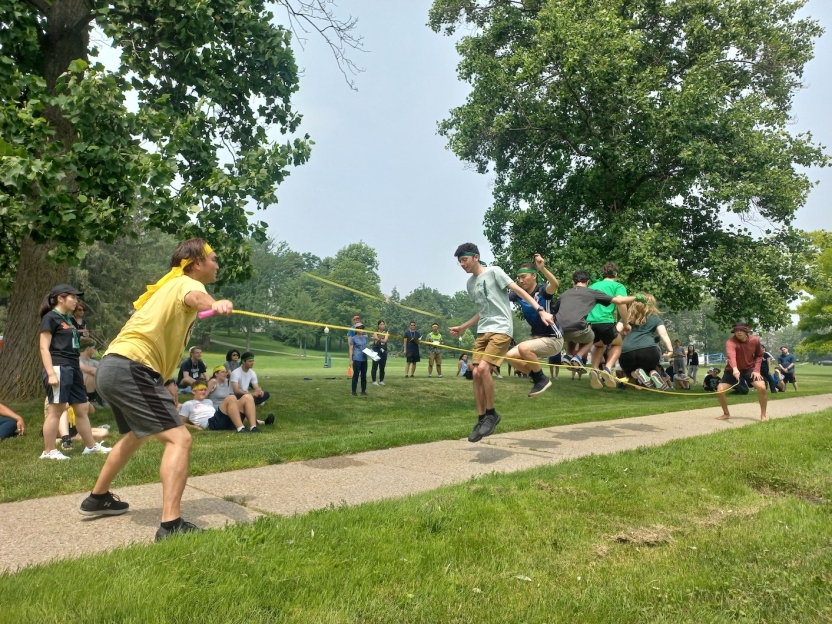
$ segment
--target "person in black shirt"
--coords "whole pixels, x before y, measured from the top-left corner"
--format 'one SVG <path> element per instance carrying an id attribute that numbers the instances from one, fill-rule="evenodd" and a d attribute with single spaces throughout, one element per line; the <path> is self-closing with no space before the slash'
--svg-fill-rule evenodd
<path id="1" fill-rule="evenodd" d="M 82 338 L 89 337 L 89 332 L 85 318 L 86 307 L 84 303 L 78 300 L 75 310 L 73 311 L 72 318 L 78 332 Z"/>
<path id="2" fill-rule="evenodd" d="M 416 325 L 415 321 L 411 321 L 409 325 L 409 330 L 404 333 L 404 347 L 403 351 L 406 357 L 406 363 L 405 376 L 407 379 L 409 371 L 411 379 L 414 376 L 417 364 L 420 360 L 420 353 L 419 342 L 421 339 L 421 335 L 416 329 Z"/>
<path id="3" fill-rule="evenodd" d="M 715 367 L 708 370 L 708 373 L 705 378 L 703 382 L 703 387 L 704 391 L 709 392 L 715 392 L 717 389 L 720 382 L 720 369 Z"/>
<path id="4" fill-rule="evenodd" d="M 191 356 L 184 360 L 180 366 L 179 373 L 177 379 L 177 385 L 181 388 L 190 388 L 197 380 L 202 381 L 206 381 L 207 368 L 201 358 L 202 352 L 201 348 L 197 347 L 192 347 L 189 352 Z"/>
<path id="5" fill-rule="evenodd" d="M 77 429 L 86 446 L 84 453 L 108 453 L 111 449 L 103 446 L 94 440 L 88 416 L 88 399 L 79 360 L 80 344 L 79 333 L 73 321 L 72 314 L 78 302 L 78 297 L 84 294 L 68 284 L 59 284 L 47 295 L 41 307 L 40 340 L 40 352 L 43 365 L 42 375 L 47 397 L 48 406 L 43 428 L 44 448 L 41 459 L 63 460 L 70 458 L 55 448 L 61 414 L 70 404 L 75 412 Z"/>
<path id="6" fill-rule="evenodd" d="M 694 345 L 689 345 L 686 354 L 687 374 L 691 379 L 694 386 L 697 382 L 697 375 L 699 364 L 699 355 Z"/>

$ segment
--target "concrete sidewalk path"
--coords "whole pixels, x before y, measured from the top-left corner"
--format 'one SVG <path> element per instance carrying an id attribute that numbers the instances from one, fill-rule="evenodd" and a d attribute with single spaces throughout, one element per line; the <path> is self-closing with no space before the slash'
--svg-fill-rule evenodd
<path id="1" fill-rule="evenodd" d="M 544 428 L 535 430 L 496 434 L 474 445 L 464 440 L 443 441 L 189 478 L 182 502 L 182 517 L 204 528 L 218 528 L 230 523 L 248 522 L 264 514 L 292 515 L 343 503 L 351 505 L 422 492 L 494 472 L 514 472 L 589 455 L 612 453 L 725 430 L 760 422 L 757 402 L 731 406 L 733 417 L 728 422 L 714 419 L 721 411 L 714 404 L 698 410 Z M 131 505 L 129 513 L 115 517 L 85 518 L 77 512 L 84 493 L 0 504 L 0 570 L 11 570 L 56 559 L 106 551 L 133 543 L 152 543 L 161 514 L 161 484 L 116 488 L 114 492 Z M 780 418 L 832 408 L 832 394 L 784 399 L 769 403 L 769 417 Z"/>

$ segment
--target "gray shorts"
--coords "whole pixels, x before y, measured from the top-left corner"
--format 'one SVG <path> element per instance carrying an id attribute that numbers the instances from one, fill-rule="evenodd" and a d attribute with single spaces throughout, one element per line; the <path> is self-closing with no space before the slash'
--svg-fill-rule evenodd
<path id="1" fill-rule="evenodd" d="M 172 396 L 164 386 L 164 379 L 154 370 L 142 364 L 118 355 L 112 354 L 105 356 L 100 362 L 96 376 L 96 390 L 112 408 L 120 434 L 133 432 L 138 439 L 183 425 L 178 413 Z"/>
<path id="2" fill-rule="evenodd" d="M 595 341 L 593 329 L 589 326 L 588 326 L 582 330 L 563 332 L 563 341 L 566 343 L 571 342 L 579 344 L 587 344 L 592 343 Z"/>

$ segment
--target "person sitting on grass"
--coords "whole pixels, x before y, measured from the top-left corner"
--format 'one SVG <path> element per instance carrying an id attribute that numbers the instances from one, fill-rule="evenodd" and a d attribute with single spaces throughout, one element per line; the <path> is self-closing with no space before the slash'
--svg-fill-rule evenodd
<path id="1" fill-rule="evenodd" d="M 467 352 L 460 355 L 458 362 L 458 367 L 457 376 L 461 376 L 465 377 L 469 367 L 469 360 Z"/>
<path id="2" fill-rule="evenodd" d="M 0 403 L 0 439 L 1 440 L 25 434 L 25 423 L 22 417 L 6 406 Z"/>
<path id="3" fill-rule="evenodd" d="M 208 390 L 206 382 L 196 381 L 192 387 L 194 399 L 184 402 L 180 408 L 179 414 L 196 427 L 215 431 L 230 430 L 240 433 L 259 433 L 253 410 L 245 416 L 250 428 L 246 430 L 242 422 L 236 397 L 232 395 L 227 396 L 218 408 L 214 407 L 213 402 L 207 398 Z"/>
<path id="4" fill-rule="evenodd" d="M 59 437 L 56 441 L 56 445 L 60 444 L 63 449 L 72 449 L 72 441 L 80 441 L 81 437 L 75 425 L 75 415 L 72 407 L 68 407 L 61 415 L 59 423 L 58 433 Z M 94 438 L 99 441 L 105 439 L 109 434 L 109 426 L 103 427 L 92 427 L 91 431 Z M 91 403 L 88 407 L 88 415 L 95 413 L 95 408 Z"/>
<path id="5" fill-rule="evenodd" d="M 207 381 L 208 390 L 208 394 L 207 398 L 213 402 L 215 408 L 220 408 L 224 400 L 229 396 L 234 396 L 228 374 L 224 364 L 213 368 L 212 377 Z M 239 411 L 247 417 L 255 414 L 256 407 L 253 396 L 249 393 L 244 393 L 237 401 Z M 273 413 L 269 413 L 265 420 L 256 420 L 257 425 L 270 425 L 274 423 L 275 417 Z"/>
<path id="6" fill-rule="evenodd" d="M 719 376 L 720 372 L 721 372 L 719 368 L 713 367 L 708 370 L 706 375 L 703 381 L 703 390 L 706 392 L 715 392 L 719 384 L 720 377 Z"/>
<path id="7" fill-rule="evenodd" d="M 229 374 L 241 366 L 241 353 L 236 349 L 232 349 L 227 352 L 226 357 L 226 361 L 224 362 L 224 366 L 228 373 Z"/>
<path id="8" fill-rule="evenodd" d="M 767 385 L 760 372 L 764 352 L 758 337 L 751 335 L 751 328 L 742 323 L 735 323 L 731 329 L 733 336 L 726 341 L 727 364 L 720 384 L 719 384 L 717 397 L 723 413 L 716 419 L 725 421 L 731 417 L 729 411 L 725 391 L 734 386 L 739 384 L 744 380 L 748 386 L 752 386 L 757 390 L 761 421 L 767 420 L 766 410 L 767 406 Z"/>
<path id="9" fill-rule="evenodd" d="M 786 346 L 781 346 L 781 354 L 778 358 L 778 364 L 777 368 L 784 381 L 783 388 L 784 393 L 788 383 L 791 383 L 796 393 L 798 390 L 795 374 L 795 364 L 796 360 L 794 355 L 789 353 L 789 348 Z"/>
<path id="10" fill-rule="evenodd" d="M 254 365 L 254 354 L 250 352 L 244 352 L 241 357 L 242 365 L 238 368 L 232 371 L 230 378 L 233 392 L 238 399 L 246 394 L 250 394 L 253 398 L 256 406 L 263 405 L 270 397 L 270 393 L 261 389 L 258 384 L 258 379 L 257 375 L 253 369 Z"/>
<path id="11" fill-rule="evenodd" d="M 202 359 L 202 352 L 201 348 L 194 346 L 189 350 L 190 356 L 181 363 L 177 380 L 179 388 L 187 390 L 198 380 L 205 382 L 207 369 Z"/>
<path id="12" fill-rule="evenodd" d="M 93 359 L 95 352 L 95 341 L 91 338 L 80 338 L 80 346 L 79 361 L 84 380 L 87 396 L 91 404 L 95 404 L 102 405 L 102 400 L 98 395 L 95 389 L 95 377 L 99 362 Z"/>
<path id="13" fill-rule="evenodd" d="M 684 368 L 681 369 L 677 372 L 676 366 L 669 366 L 666 370 L 672 382 L 672 387 L 677 390 L 682 389 L 690 390 L 691 386 L 690 378 L 683 372 Z"/>

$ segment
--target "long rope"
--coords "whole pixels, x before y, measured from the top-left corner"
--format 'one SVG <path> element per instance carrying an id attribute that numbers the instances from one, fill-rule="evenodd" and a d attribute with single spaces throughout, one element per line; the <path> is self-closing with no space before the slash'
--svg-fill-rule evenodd
<path id="1" fill-rule="evenodd" d="M 233 310 L 231 313 L 280 322 L 299 324 L 324 328 L 338 329 L 348 331 L 355 331 L 354 327 L 343 326 L 276 316 L 239 310 Z M 387 336 L 399 339 L 408 340 L 415 343 L 455 351 L 487 356 L 493 356 L 493 354 L 441 344 L 437 345 L 431 341 L 413 340 L 401 335 L 388 332 L 382 332 Z M 650 388 L 633 383 L 626 379 L 620 379 L 616 382 L 642 390 L 668 395 L 685 396 L 684 394 L 673 391 Z M 531 364 L 541 364 L 540 360 L 529 360 L 503 356 L 501 359 Z M 566 365 L 549 365 L 559 368 L 564 368 L 568 370 L 585 370 L 589 367 L 582 367 Z M 738 382 L 724 391 L 715 391 L 709 394 L 727 393 L 740 384 Z M 212 309 L 201 313 L 199 317 L 204 318 L 213 314 Z M 686 395 L 693 397 L 709 396 L 707 395 Z M 380 332 L 366 332 L 369 333 L 382 333 Z"/>
<path id="2" fill-rule="evenodd" d="M 398 306 L 404 309 L 435 318 L 433 319 L 443 318 L 444 315 L 429 312 L 407 306 L 398 302 L 394 301 L 388 297 L 383 297 L 363 292 L 359 290 L 346 286 L 311 273 L 305 273 L 304 275 L 332 286 L 336 287 L 376 300 Z"/>

